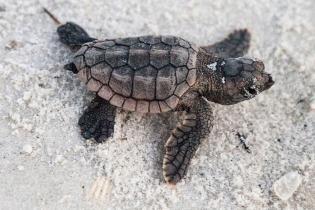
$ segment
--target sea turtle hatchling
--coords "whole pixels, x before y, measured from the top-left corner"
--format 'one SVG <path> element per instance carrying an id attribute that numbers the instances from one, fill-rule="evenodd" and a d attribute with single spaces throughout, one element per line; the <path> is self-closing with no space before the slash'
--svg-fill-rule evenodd
<path id="1" fill-rule="evenodd" d="M 173 111 L 181 112 L 182 117 L 178 125 L 171 133 L 165 145 L 165 152 L 163 162 L 163 174 L 167 183 L 176 184 L 185 174 L 190 161 L 202 140 L 209 135 L 213 124 L 212 110 L 207 101 L 228 105 L 234 104 L 252 98 L 263 91 L 269 89 L 274 83 L 270 74 L 265 72 L 263 61 L 242 57 L 249 49 L 250 35 L 246 29 L 234 31 L 224 40 L 209 46 L 200 47 L 182 38 L 174 36 L 146 36 L 111 39 L 96 39 L 91 37 L 78 25 L 72 22 L 61 24 L 49 12 L 45 10 L 59 25 L 57 31 L 60 41 L 76 51 L 72 62 L 64 66 L 68 70 L 78 75 L 81 81 L 87 85 L 88 90 L 95 92 L 96 96 L 80 118 L 78 123 L 81 129 L 82 135 L 85 139 L 93 138 L 98 142 L 102 142 L 112 135 L 114 131 L 115 115 L 117 108 L 128 111 L 156 114 Z"/>

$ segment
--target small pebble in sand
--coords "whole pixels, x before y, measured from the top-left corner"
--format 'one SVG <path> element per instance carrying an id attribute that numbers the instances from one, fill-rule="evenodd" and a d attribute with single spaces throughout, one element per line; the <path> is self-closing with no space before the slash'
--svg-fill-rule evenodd
<path id="1" fill-rule="evenodd" d="M 315 98 L 311 100 L 310 103 L 310 108 L 313 110 L 315 110 Z"/>
<path id="2" fill-rule="evenodd" d="M 27 144 L 23 146 L 23 151 L 24 153 L 31 154 L 33 150 L 32 146 L 29 144 Z"/>
<path id="3" fill-rule="evenodd" d="M 111 180 L 104 176 L 99 176 L 101 177 L 97 177 L 88 193 L 87 194 L 87 199 L 90 200 L 94 199 L 95 200 L 99 200 L 103 202 L 107 200 L 109 197 L 111 193 L 112 188 L 112 184 Z"/>
<path id="4" fill-rule="evenodd" d="M 63 155 L 59 155 L 61 154 L 57 155 L 56 154 L 55 163 L 60 163 L 64 160 Z"/>
<path id="5" fill-rule="evenodd" d="M 20 165 L 17 166 L 18 170 L 23 171 L 25 169 L 24 166 Z"/>
<path id="6" fill-rule="evenodd" d="M 273 188 L 276 195 L 282 200 L 284 200 L 284 201 L 289 199 L 297 189 L 301 183 L 302 182 L 302 178 L 300 174 L 296 171 L 292 171 L 284 175 L 274 183 Z"/>

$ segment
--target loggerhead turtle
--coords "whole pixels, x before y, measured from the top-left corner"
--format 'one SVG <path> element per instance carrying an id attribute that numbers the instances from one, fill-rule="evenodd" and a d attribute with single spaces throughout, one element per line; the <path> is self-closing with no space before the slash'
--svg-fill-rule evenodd
<path id="1" fill-rule="evenodd" d="M 87 85 L 88 90 L 95 92 L 96 96 L 80 118 L 78 123 L 81 129 L 82 136 L 87 139 L 93 138 L 98 142 L 103 142 L 114 133 L 115 114 L 117 108 L 128 111 L 156 114 L 164 112 L 176 111 L 182 113 L 182 117 L 176 128 L 174 128 L 165 144 L 165 152 L 163 162 L 163 174 L 167 183 L 175 184 L 182 179 L 186 172 L 190 161 L 202 140 L 209 135 L 213 124 L 212 110 L 207 101 L 228 105 L 234 104 L 252 98 L 263 91 L 269 89 L 274 83 L 271 76 L 264 71 L 264 63 L 259 60 L 242 57 L 248 50 L 250 43 L 250 34 L 246 29 L 234 31 L 224 40 L 209 46 L 199 47 L 184 39 L 174 36 L 146 36 L 112 39 L 97 39 L 90 37 L 83 28 L 72 22 L 62 24 L 50 13 L 45 9 L 46 13 L 52 17 L 59 25 L 57 31 L 60 41 L 76 51 L 72 62 L 64 66 L 68 70 L 78 75 L 81 81 Z"/>

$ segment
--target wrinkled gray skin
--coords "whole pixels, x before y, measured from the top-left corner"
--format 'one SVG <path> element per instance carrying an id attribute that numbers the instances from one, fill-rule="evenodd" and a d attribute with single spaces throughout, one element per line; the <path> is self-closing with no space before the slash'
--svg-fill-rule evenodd
<path id="1" fill-rule="evenodd" d="M 92 48 L 98 43 L 103 42 L 90 37 L 81 27 L 69 22 L 58 27 L 58 32 L 61 42 L 76 50 L 83 46 L 87 45 L 76 53 L 76 57 L 82 56 L 82 62 L 77 60 L 65 66 L 66 69 L 79 74 L 84 82 L 88 83 L 88 88 L 98 94 L 79 120 L 79 124 L 84 138 L 93 138 L 98 142 L 102 142 L 114 133 L 114 126 L 116 107 L 121 107 L 126 110 L 130 110 L 157 113 L 167 111 L 179 111 L 183 114 L 177 126 L 172 132 L 164 147 L 166 151 L 163 162 L 163 174 L 167 183 L 175 184 L 183 178 L 187 170 L 189 163 L 201 141 L 210 134 L 213 123 L 212 111 L 205 99 L 220 104 L 229 105 L 250 99 L 271 87 L 274 83 L 270 75 L 264 71 L 264 64 L 260 61 L 242 57 L 249 49 L 250 35 L 247 30 L 239 30 L 232 33 L 224 40 L 209 46 L 197 48 L 190 43 L 178 37 L 172 37 L 178 40 L 182 40 L 188 43 L 185 49 L 191 50 L 195 57 L 185 57 L 180 51 L 176 51 L 178 58 L 186 62 L 182 67 L 187 67 L 193 76 L 186 76 L 186 82 L 190 83 L 187 89 L 178 88 L 178 83 L 166 83 L 174 77 L 169 75 L 164 77 L 166 84 L 158 86 L 158 75 L 142 74 L 142 78 L 146 80 L 148 76 L 152 77 L 155 85 L 148 87 L 142 86 L 136 95 L 135 90 L 126 87 L 127 81 L 137 84 L 134 76 L 137 71 L 137 64 L 131 67 L 130 60 L 131 45 L 120 50 L 115 50 L 115 54 L 109 52 L 107 48 L 89 55 L 85 52 Z M 164 63 L 170 67 L 171 71 L 176 71 L 182 77 L 184 71 L 177 70 L 178 66 L 172 63 L 172 53 L 170 49 L 177 47 L 184 50 L 178 43 L 173 46 L 170 43 L 157 54 L 161 56 L 155 60 L 157 66 Z M 154 97 L 146 96 L 140 100 L 141 91 L 149 91 L 153 88 L 156 93 L 163 93 L 169 88 L 177 88 L 183 93 L 169 100 Z M 134 57 L 136 63 L 140 63 L 146 59 L 144 55 L 153 56 L 150 51 L 143 51 Z M 104 74 L 93 75 L 92 69 L 97 60 L 103 67 L 98 67 L 97 72 L 105 70 Z M 113 76 L 112 70 L 116 68 L 119 62 L 124 62 L 126 71 L 120 70 Z M 107 76 L 114 77 L 120 82 L 107 83 L 101 82 Z M 156 39 L 163 40 L 164 36 L 148 36 L 144 38 L 151 40 Z M 129 52 L 128 63 L 124 58 L 120 58 L 125 52 Z M 100 55 L 108 56 L 113 60 L 100 60 Z M 142 37 L 138 37 L 133 44 L 141 44 Z M 118 39 L 113 41 L 113 46 L 120 46 Z M 155 43 L 147 43 L 146 47 L 152 48 Z M 152 62 L 143 68 L 145 69 L 152 68 Z M 91 61 L 88 56 L 94 59 L 90 66 L 86 64 Z M 120 79 L 128 76 L 132 75 L 132 79 Z M 159 53 L 170 52 L 163 57 Z M 170 92 L 168 98 L 177 94 Z M 81 69 L 90 69 L 86 73 Z M 105 90 L 100 91 L 104 86 Z"/>

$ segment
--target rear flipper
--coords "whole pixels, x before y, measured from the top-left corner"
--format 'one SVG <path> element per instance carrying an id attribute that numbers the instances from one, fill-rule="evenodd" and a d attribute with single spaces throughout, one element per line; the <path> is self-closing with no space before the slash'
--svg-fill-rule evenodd
<path id="1" fill-rule="evenodd" d="M 212 45 L 208 46 L 200 47 L 203 49 L 207 52 L 216 54 L 218 57 L 225 58 L 235 58 L 244 56 L 247 52 L 250 46 L 250 40 L 251 36 L 247 29 L 243 29 L 241 30 L 237 30 L 232 33 L 225 39 Z"/>
<path id="2" fill-rule="evenodd" d="M 58 25 L 57 32 L 59 36 L 61 42 L 65 44 L 74 49 L 75 49 L 81 46 L 83 44 L 97 39 L 90 37 L 86 31 L 80 26 L 72 22 L 68 22 L 64 24 L 61 23 L 50 11 L 43 7 L 43 11 Z"/>
<path id="3" fill-rule="evenodd" d="M 83 28 L 76 24 L 72 22 L 68 22 L 66 23 L 61 25 L 57 28 L 57 32 L 59 36 L 60 41 L 65 44 L 71 47 L 71 48 L 80 47 L 82 44 L 96 40 L 96 39 L 89 36 L 88 34 Z"/>
<path id="4" fill-rule="evenodd" d="M 185 175 L 190 162 L 202 140 L 204 138 L 209 134 L 212 127 L 212 113 L 211 108 L 203 98 L 197 99 L 194 107 L 191 107 L 189 111 L 185 113 L 183 119 L 172 132 L 170 136 L 165 145 L 166 153 L 163 160 L 163 174 L 166 182 L 171 184 L 175 184 L 181 180 Z"/>
<path id="5" fill-rule="evenodd" d="M 81 134 L 85 139 L 94 138 L 98 142 L 102 142 L 113 135 L 114 130 L 116 107 L 113 106 L 107 101 L 98 96 L 96 96 L 92 101 L 88 107 L 80 118 L 78 123 L 81 129 Z"/>

